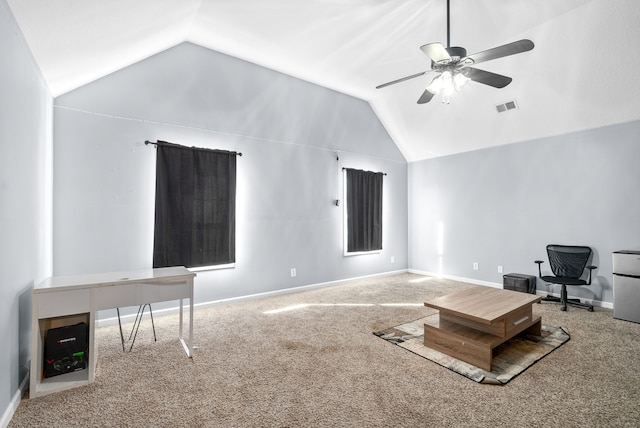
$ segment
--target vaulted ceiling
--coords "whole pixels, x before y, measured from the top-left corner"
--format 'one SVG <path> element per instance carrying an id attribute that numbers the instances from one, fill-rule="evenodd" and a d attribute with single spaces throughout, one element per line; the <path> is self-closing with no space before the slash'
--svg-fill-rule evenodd
<path id="1" fill-rule="evenodd" d="M 464 46 L 470 54 L 527 37 L 536 44 L 532 51 L 484 63 L 480 68 L 512 77 L 514 82 L 500 90 L 473 81 L 453 96 L 451 104 L 443 104 L 436 98 L 424 106 L 415 103 L 435 74 L 429 74 L 378 90 L 376 85 L 430 69 L 430 61 L 418 47 L 428 42 L 447 42 L 446 0 L 22 0 L 7 1 L 54 96 L 58 96 L 182 42 L 189 41 L 367 101 L 409 162 L 620 123 L 640 119 L 640 85 L 636 82 L 640 63 L 640 2 L 636 0 L 451 0 L 451 46 Z M 514 100 L 517 108 L 499 114 L 495 106 Z"/>

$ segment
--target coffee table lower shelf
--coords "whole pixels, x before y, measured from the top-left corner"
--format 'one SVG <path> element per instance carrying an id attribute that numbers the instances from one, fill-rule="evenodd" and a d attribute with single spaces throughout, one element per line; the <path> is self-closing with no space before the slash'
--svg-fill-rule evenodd
<path id="1" fill-rule="evenodd" d="M 501 336 L 488 333 L 437 317 L 426 322 L 424 326 L 424 345 L 487 371 L 491 371 L 493 351 L 496 347 L 515 336 L 524 332 L 541 336 L 541 316 L 533 316 L 530 321 L 521 323 L 517 328 L 510 331 L 509 335 Z"/>

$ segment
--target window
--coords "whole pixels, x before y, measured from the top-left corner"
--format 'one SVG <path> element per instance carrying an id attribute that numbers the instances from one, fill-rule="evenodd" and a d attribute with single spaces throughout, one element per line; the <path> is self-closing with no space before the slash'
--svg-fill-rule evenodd
<path id="1" fill-rule="evenodd" d="M 347 254 L 377 251 L 382 250 L 382 205 L 383 173 L 379 173 L 352 169 L 345 169 L 345 207 L 346 219 L 345 246 Z"/>
<path id="2" fill-rule="evenodd" d="M 198 267 L 235 263 L 235 229 L 236 153 L 218 150 L 191 148 L 164 142 L 157 142 L 156 174 L 156 192 L 153 267 L 175 266 Z"/>

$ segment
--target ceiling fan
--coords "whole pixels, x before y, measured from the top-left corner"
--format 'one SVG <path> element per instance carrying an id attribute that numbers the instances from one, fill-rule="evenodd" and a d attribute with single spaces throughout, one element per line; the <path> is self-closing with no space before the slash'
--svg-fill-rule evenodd
<path id="1" fill-rule="evenodd" d="M 431 82 L 418 100 L 418 104 L 428 103 L 437 94 L 442 94 L 442 102 L 448 104 L 452 93 L 459 90 L 470 81 L 473 81 L 497 88 L 502 88 L 511 83 L 512 78 L 473 67 L 471 66 L 476 64 L 532 50 L 535 44 L 530 40 L 524 39 L 473 54 L 468 56 L 464 47 L 450 47 L 450 1 L 447 0 L 447 45 L 446 49 L 440 42 L 425 44 L 419 48 L 431 59 L 431 69 L 379 85 L 376 89 L 382 88 L 421 76 L 432 71 L 439 73 Z"/>

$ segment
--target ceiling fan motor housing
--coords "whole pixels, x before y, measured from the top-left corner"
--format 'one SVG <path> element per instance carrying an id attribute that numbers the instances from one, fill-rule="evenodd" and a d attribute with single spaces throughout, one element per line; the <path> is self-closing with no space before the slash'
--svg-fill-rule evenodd
<path id="1" fill-rule="evenodd" d="M 432 69 L 438 71 L 442 71 L 445 69 L 451 68 L 451 70 L 459 63 L 461 59 L 466 58 L 467 52 L 465 48 L 461 47 L 449 47 L 445 49 L 449 56 L 450 57 L 437 62 L 431 61 L 432 65 Z"/>
<path id="2" fill-rule="evenodd" d="M 465 48 L 461 47 L 449 47 L 445 49 L 454 60 L 458 60 L 467 56 L 467 52 Z"/>

